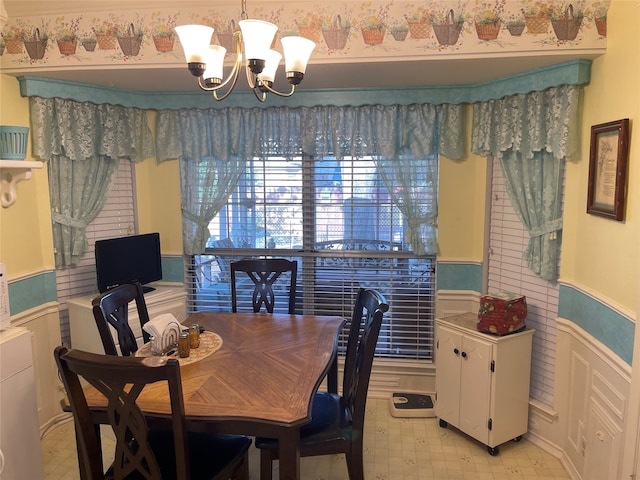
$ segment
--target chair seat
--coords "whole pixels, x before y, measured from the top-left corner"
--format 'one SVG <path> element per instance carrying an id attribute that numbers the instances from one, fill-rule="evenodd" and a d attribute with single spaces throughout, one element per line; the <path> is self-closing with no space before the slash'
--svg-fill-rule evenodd
<path id="1" fill-rule="evenodd" d="M 215 480 L 219 474 L 225 470 L 233 470 L 238 463 L 242 461 L 245 453 L 251 445 L 251 438 L 238 435 L 221 435 L 199 432 L 190 432 L 188 436 L 189 447 L 188 452 L 191 478 L 195 480 Z M 172 431 L 157 431 L 151 430 L 149 434 L 149 441 L 161 471 L 163 472 L 163 480 L 175 480 L 176 458 L 173 435 Z M 111 466 L 105 474 L 105 480 L 113 480 L 113 469 Z"/>
<path id="2" fill-rule="evenodd" d="M 316 446 L 323 444 L 348 442 L 352 431 L 351 425 L 348 418 L 348 411 L 341 396 L 337 394 L 325 392 L 318 392 L 315 396 L 312 405 L 311 422 L 301 427 L 300 431 L 301 439 L 301 447 Z M 256 447 L 262 449 L 278 449 L 278 440 L 269 438 L 257 437 L 255 443 Z"/>
<path id="3" fill-rule="evenodd" d="M 251 438 L 238 435 L 222 435 L 200 432 L 189 432 L 188 437 L 188 455 L 192 479 L 213 479 L 224 470 L 235 464 L 241 462 L 245 453 L 252 443 Z M 149 434 L 149 442 L 163 474 L 163 480 L 171 479 L 175 477 L 165 477 L 164 473 L 176 472 L 175 453 L 173 435 L 172 431 L 159 431 L 151 430 Z"/>

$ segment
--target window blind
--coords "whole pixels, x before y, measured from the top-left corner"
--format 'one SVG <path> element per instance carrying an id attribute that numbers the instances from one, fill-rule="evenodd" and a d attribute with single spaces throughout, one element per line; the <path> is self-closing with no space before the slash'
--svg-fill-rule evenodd
<path id="1" fill-rule="evenodd" d="M 528 243 L 529 235 L 513 208 L 509 199 L 503 177 L 499 160 L 494 157 L 493 162 L 490 226 L 488 282 L 488 292 L 495 292 L 505 290 L 526 295 L 528 314 L 526 321 L 527 326 L 536 330 L 533 340 L 531 384 L 530 397 L 549 405 L 553 405 L 557 331 L 556 324 L 558 309 L 558 283 L 543 280 L 529 269 L 522 257 Z"/>
<path id="2" fill-rule="evenodd" d="M 242 257 L 276 256 L 298 260 L 297 312 L 342 316 L 350 319 L 358 289 L 362 287 L 375 288 L 385 296 L 390 307 L 378 341 L 377 356 L 432 360 L 435 271 L 435 257 L 415 256 L 404 240 L 405 222 L 376 171 L 375 161 L 370 158 L 325 158 L 316 161 L 309 157 L 289 159 L 271 157 L 249 161 L 246 170 L 225 206 L 208 226 L 211 236 L 205 253 L 185 258 L 190 313 L 202 310 L 230 311 L 229 262 Z M 276 292 L 276 311 L 286 312 L 288 292 Z M 251 306 L 247 298 L 238 306 Z"/>
<path id="3" fill-rule="evenodd" d="M 87 248 L 79 263 L 72 267 L 56 268 L 56 274 L 57 292 L 59 304 L 61 335 L 63 344 L 70 345 L 70 335 L 68 313 L 66 300 L 74 297 L 93 294 L 97 294 L 97 285 L 95 263 L 95 241 L 110 238 L 134 234 L 136 229 L 135 212 L 135 189 L 133 163 L 127 159 L 121 159 L 115 178 L 103 209 L 93 221 L 88 225 L 86 230 Z"/>

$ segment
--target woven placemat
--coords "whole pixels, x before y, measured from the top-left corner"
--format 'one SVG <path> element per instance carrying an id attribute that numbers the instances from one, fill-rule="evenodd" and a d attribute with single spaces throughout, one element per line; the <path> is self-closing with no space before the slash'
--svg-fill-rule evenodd
<path id="1" fill-rule="evenodd" d="M 199 347 L 195 349 L 191 349 L 189 357 L 181 358 L 178 356 L 177 349 L 173 354 L 166 356 L 162 356 L 159 358 L 177 358 L 181 366 L 196 362 L 216 352 L 222 347 L 223 341 L 219 335 L 213 332 L 206 331 L 200 334 L 200 342 Z M 140 357 L 151 357 L 150 350 L 150 343 L 145 343 L 140 349 L 136 351 L 135 356 Z"/>

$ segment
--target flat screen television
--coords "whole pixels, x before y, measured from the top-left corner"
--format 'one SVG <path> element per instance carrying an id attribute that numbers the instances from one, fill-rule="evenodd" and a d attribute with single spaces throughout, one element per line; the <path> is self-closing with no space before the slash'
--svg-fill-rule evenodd
<path id="1" fill-rule="evenodd" d="M 143 285 L 162 279 L 160 240 L 159 233 L 151 233 L 95 241 L 95 255 L 98 290 L 102 293 L 121 284 L 138 282 Z M 153 287 L 143 286 L 145 292 L 152 291 Z"/>

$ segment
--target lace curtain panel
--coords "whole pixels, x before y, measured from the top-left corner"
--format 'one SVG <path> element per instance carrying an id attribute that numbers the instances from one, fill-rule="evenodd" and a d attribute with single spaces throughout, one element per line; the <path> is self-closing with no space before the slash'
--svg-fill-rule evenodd
<path id="1" fill-rule="evenodd" d="M 33 135 L 32 140 L 33 155 L 49 163 L 48 170 L 55 258 L 56 267 L 75 265 L 86 249 L 86 227 L 102 209 L 108 190 L 121 158 L 129 158 L 135 163 L 154 156 L 152 135 L 147 123 L 145 111 L 104 104 L 98 105 L 57 98 L 49 99 L 30 97 L 30 112 Z"/>
<path id="2" fill-rule="evenodd" d="M 181 177 L 190 181 L 182 183 L 184 246 L 186 255 L 203 253 L 209 235 L 207 225 L 224 203 L 235 185 L 244 165 L 239 159 L 258 157 L 274 154 L 289 158 L 305 154 L 318 158 L 330 155 L 340 158 L 347 156 L 358 157 L 368 155 L 386 159 L 386 172 L 401 156 L 425 159 L 423 166 L 427 171 L 426 156 L 436 162 L 439 151 L 453 160 L 461 158 L 464 152 L 464 108 L 460 105 L 441 105 L 341 107 L 325 106 L 296 108 L 179 110 L 159 111 L 156 120 L 156 147 L 158 161 L 181 158 Z M 412 234 L 412 245 L 418 253 L 435 253 L 435 212 L 424 213 L 406 203 L 410 198 L 395 198 L 402 203 Z M 200 163 L 200 168 L 208 179 L 204 184 L 193 185 L 195 166 L 191 163 Z M 402 179 L 393 173 L 387 173 L 389 181 Z M 398 163 L 397 168 L 402 169 L 404 164 Z M 219 159 L 224 159 L 228 164 L 221 163 Z M 428 170 L 434 172 L 432 165 Z"/>
<path id="3" fill-rule="evenodd" d="M 530 233 L 529 243 L 523 255 L 529 268 L 546 280 L 557 280 L 562 223 L 561 210 L 562 194 L 561 163 L 572 157 L 577 150 L 579 130 L 579 100 L 580 86 L 566 85 L 538 92 L 512 96 L 473 105 L 472 151 L 479 155 L 497 155 L 501 164 L 511 202 L 520 219 Z"/>

